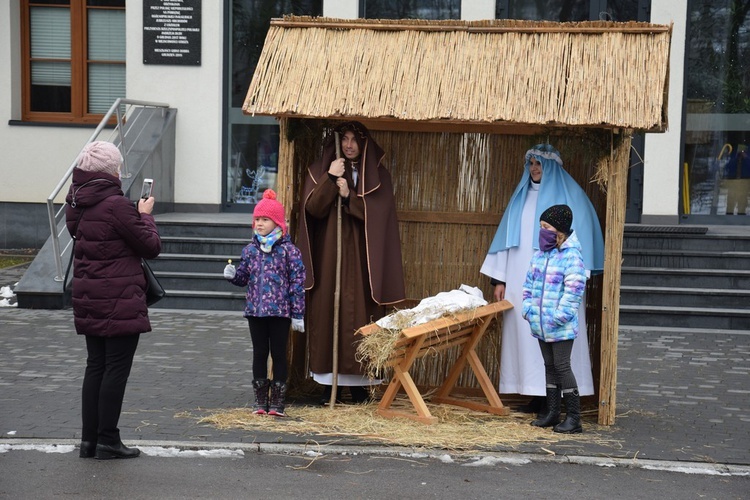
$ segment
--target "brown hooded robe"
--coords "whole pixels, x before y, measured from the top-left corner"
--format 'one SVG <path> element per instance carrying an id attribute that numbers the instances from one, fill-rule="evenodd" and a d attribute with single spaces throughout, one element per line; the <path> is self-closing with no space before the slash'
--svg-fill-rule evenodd
<path id="1" fill-rule="evenodd" d="M 363 368 L 355 359 L 355 330 L 385 315 L 384 305 L 402 301 L 405 297 L 399 230 L 390 172 L 381 164 L 385 152 L 370 138 L 367 128 L 357 122 L 349 122 L 336 127 L 340 134 L 350 130 L 354 132 L 360 148 L 360 159 L 355 163 L 359 173 L 356 188 L 352 178 L 352 163 L 346 159 L 344 177 L 348 182 L 350 194 L 348 203 L 342 203 L 342 255 L 339 326 L 339 374 L 364 374 Z M 309 167 L 301 199 L 299 245 L 307 271 L 307 317 L 305 321 L 308 339 L 310 370 L 315 373 L 332 373 L 334 291 L 336 286 L 337 212 L 338 187 L 328 173 L 331 162 L 336 159 L 335 145 L 332 140 L 324 149 L 322 158 Z"/>

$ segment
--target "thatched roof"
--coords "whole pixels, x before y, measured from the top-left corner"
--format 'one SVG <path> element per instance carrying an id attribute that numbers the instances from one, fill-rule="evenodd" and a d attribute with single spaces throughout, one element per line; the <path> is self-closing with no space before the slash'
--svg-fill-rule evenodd
<path id="1" fill-rule="evenodd" d="M 636 23 L 587 22 L 563 23 L 498 20 L 492 21 L 345 20 L 289 16 L 272 22 L 242 110 L 247 114 L 317 118 L 357 118 L 367 123 L 378 122 L 494 126 L 572 126 L 637 129 L 655 131 L 666 130 L 666 103 L 671 26 Z"/>

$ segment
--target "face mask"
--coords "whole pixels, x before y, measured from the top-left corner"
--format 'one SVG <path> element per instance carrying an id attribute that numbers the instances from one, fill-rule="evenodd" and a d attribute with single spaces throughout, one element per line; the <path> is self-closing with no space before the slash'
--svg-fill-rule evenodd
<path id="1" fill-rule="evenodd" d="M 555 231 L 544 228 L 541 228 L 539 232 L 539 246 L 540 250 L 545 251 L 551 250 L 557 246 L 557 232 Z"/>

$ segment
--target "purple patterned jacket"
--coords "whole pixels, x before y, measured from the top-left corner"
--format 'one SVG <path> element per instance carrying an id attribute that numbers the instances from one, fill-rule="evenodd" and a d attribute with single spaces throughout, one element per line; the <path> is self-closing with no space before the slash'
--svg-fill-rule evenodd
<path id="1" fill-rule="evenodd" d="M 299 249 L 292 243 L 289 235 L 285 235 L 274 244 L 270 253 L 265 253 L 261 250 L 257 238 L 253 236 L 251 242 L 243 249 L 235 277 L 229 281 L 236 286 L 247 287 L 244 317 L 287 317 L 295 319 L 303 319 L 305 310 L 305 269 Z"/>

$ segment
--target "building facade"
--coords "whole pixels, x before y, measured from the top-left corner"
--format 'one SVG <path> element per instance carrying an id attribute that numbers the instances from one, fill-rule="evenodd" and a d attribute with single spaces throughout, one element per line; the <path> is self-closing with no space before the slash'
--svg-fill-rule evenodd
<path id="1" fill-rule="evenodd" d="M 750 224 L 750 158 L 745 159 L 750 130 L 750 72 L 741 63 L 750 47 L 750 0 L 224 0 L 0 0 L 0 152 L 0 248 L 40 247 L 50 234 L 44 202 L 116 97 L 165 103 L 178 110 L 176 137 L 174 195 L 177 211 L 250 212 L 263 189 L 275 186 L 279 133 L 274 118 L 245 116 L 240 109 L 271 19 L 289 14 L 343 18 L 512 19 L 568 21 L 604 20 L 639 21 L 673 25 L 670 65 L 668 132 L 641 137 L 635 142 L 629 187 L 628 222 L 651 224 Z"/>

